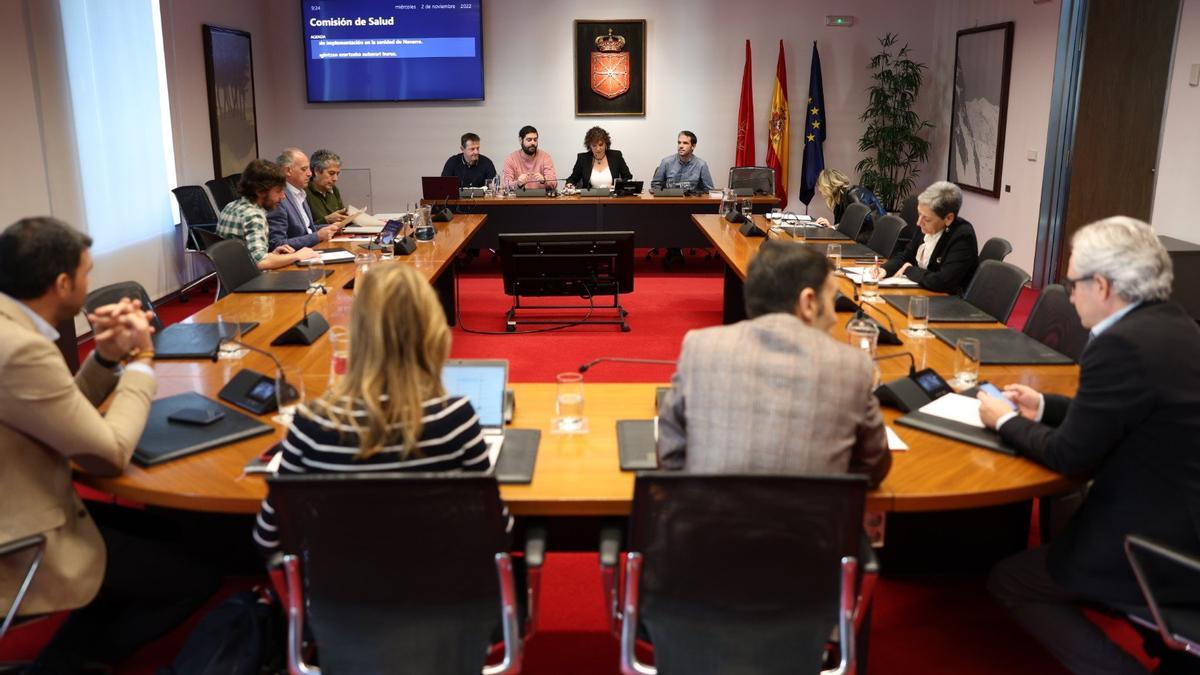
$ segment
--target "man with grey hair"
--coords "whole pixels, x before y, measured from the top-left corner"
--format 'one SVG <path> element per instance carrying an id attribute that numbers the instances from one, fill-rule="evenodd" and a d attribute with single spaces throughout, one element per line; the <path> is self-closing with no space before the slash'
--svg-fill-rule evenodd
<path id="1" fill-rule="evenodd" d="M 990 590 L 1021 624 L 1074 672 L 1101 673 L 1144 672 L 1136 660 L 1114 644 L 1079 611 L 1080 603 L 1098 603 L 1121 609 L 1145 604 L 1122 547 L 1125 535 L 1138 534 L 1193 555 L 1200 553 L 1200 328 L 1178 304 L 1169 300 L 1173 276 L 1170 258 L 1149 224 L 1119 215 L 1088 225 L 1074 235 L 1065 284 L 1083 325 L 1090 329 L 1091 339 L 1082 356 L 1078 389 L 1074 398 L 1038 392 L 1025 385 L 1011 384 L 1004 389 L 1005 401 L 980 393 L 982 421 L 1020 454 L 1060 473 L 1089 477 L 1094 481 L 1083 503 L 1058 537 L 1045 546 L 1025 551 L 997 564 L 989 579 Z"/>
<path id="2" fill-rule="evenodd" d="M 339 155 L 328 150 L 318 149 L 311 155 L 311 164 L 312 178 L 307 187 L 306 197 L 314 222 L 329 225 L 341 225 L 346 218 L 346 208 L 337 185 L 341 171 L 342 161 Z"/>
<path id="3" fill-rule="evenodd" d="M 890 258 L 882 269 L 887 276 L 906 277 L 933 291 L 961 294 L 973 276 L 978 263 L 978 244 L 973 226 L 958 215 L 962 204 L 962 192 L 954 183 L 940 181 L 931 185 L 918 196 L 918 224 L 924 236 L 914 236 L 902 254 Z"/>
<path id="4" fill-rule="evenodd" d="M 297 148 L 286 148 L 279 155 L 276 162 L 284 169 L 286 178 L 284 200 L 268 214 L 268 247 L 272 249 L 285 245 L 297 250 L 327 241 L 337 232 L 338 227 L 332 225 L 320 226 L 315 220 L 306 198 L 306 189 L 312 176 L 307 155 Z"/>

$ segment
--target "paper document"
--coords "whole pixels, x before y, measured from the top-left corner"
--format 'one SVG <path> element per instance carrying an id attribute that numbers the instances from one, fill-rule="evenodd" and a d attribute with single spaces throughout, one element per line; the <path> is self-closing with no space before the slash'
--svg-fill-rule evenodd
<path id="1" fill-rule="evenodd" d="M 882 288 L 915 287 L 920 286 L 917 282 L 905 277 L 888 277 L 880 280 L 879 285 Z"/>
<path id="2" fill-rule="evenodd" d="M 985 428 L 979 415 L 980 403 L 977 399 L 954 393 L 944 395 L 920 408 L 920 412 L 940 418 L 958 422 L 979 428 Z"/>
<path id="3" fill-rule="evenodd" d="M 378 232 L 384 226 L 385 222 L 376 217 L 366 213 L 363 210 L 351 205 L 347 205 L 347 214 L 350 218 L 346 221 L 348 225 L 341 231 L 351 234 L 373 234 Z"/>
<path id="4" fill-rule="evenodd" d="M 484 439 L 487 449 L 489 466 L 494 470 L 496 466 L 501 448 L 504 440 L 502 435 L 485 435 Z"/>
<path id="5" fill-rule="evenodd" d="M 898 436 L 891 426 L 885 426 L 887 442 L 890 451 L 905 451 L 909 450 L 909 446 Z"/>
<path id="6" fill-rule="evenodd" d="M 319 251 L 320 259 L 323 263 L 331 263 L 350 262 L 355 259 L 355 254 L 341 249 L 326 251 Z M 312 265 L 313 259 L 298 261 L 297 265 Z"/>
<path id="7" fill-rule="evenodd" d="M 341 237 L 334 237 L 329 240 L 332 242 L 336 242 L 369 243 L 374 238 L 369 236 L 345 236 Z"/>

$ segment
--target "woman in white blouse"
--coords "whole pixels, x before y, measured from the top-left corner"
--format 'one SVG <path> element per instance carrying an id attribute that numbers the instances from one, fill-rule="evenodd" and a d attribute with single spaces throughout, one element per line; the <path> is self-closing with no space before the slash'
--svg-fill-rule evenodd
<path id="1" fill-rule="evenodd" d="M 620 151 L 611 149 L 611 138 L 607 131 L 600 127 L 596 126 L 588 130 L 585 136 L 584 145 L 587 151 L 578 154 L 574 168 L 566 183 L 567 188 L 577 187 L 582 189 L 597 188 L 612 188 L 617 182 L 632 180 L 632 175 Z"/>

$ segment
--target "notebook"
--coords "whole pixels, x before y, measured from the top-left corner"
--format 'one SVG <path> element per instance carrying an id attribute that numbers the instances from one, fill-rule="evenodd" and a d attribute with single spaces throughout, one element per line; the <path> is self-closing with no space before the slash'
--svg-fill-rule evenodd
<path id="1" fill-rule="evenodd" d="M 153 337 L 156 359 L 210 359 L 217 347 L 219 339 L 218 323 L 178 323 L 167 327 L 160 333 L 156 333 Z M 244 322 L 239 324 L 239 335 L 248 332 L 257 326 L 258 322 Z"/>
<path id="2" fill-rule="evenodd" d="M 149 466 L 197 452 L 225 445 L 250 437 L 273 432 L 273 427 L 229 407 L 194 392 L 189 392 L 153 401 L 142 436 L 132 457 L 141 466 Z M 169 419 L 183 409 L 194 410 L 215 411 L 220 418 L 208 424 L 195 424 Z"/>

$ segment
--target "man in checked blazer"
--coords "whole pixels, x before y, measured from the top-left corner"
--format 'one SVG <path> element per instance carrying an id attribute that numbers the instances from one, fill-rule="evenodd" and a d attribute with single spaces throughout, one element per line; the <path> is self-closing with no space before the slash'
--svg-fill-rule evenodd
<path id="1" fill-rule="evenodd" d="M 745 472 L 831 474 L 851 472 L 869 475 L 872 484 L 879 484 L 892 465 L 878 402 L 873 394 L 874 364 L 866 353 L 834 339 L 829 332 L 835 320 L 836 283 L 827 259 L 809 248 L 772 240 L 764 242 L 749 268 L 744 288 L 748 320 L 731 325 L 691 331 L 686 335 L 670 392 L 665 398 L 660 413 L 658 451 L 661 467 L 699 473 Z"/>
<path id="2" fill-rule="evenodd" d="M 75 609 L 39 659 L 37 673 L 79 672 L 84 661 L 120 662 L 139 645 L 167 631 L 214 591 L 216 579 L 188 576 L 193 564 L 154 545 L 97 524 L 72 485 L 72 462 L 87 472 L 117 476 L 127 465 L 144 428 L 156 389 L 149 313 L 135 299 L 107 305 L 88 315 L 95 330 L 95 349 L 73 378 L 55 343 L 58 336 L 54 326 L 76 316 L 88 295 L 87 275 L 91 267 L 90 238 L 51 218 L 28 218 L 0 232 L 0 432 L 0 545 L 38 534 L 45 536 L 44 558 L 18 611 L 21 616 Z M 8 613 L 31 557 L 14 554 L 0 559 L 0 615 Z M 96 407 L 111 396 L 111 403 L 103 417 Z"/>

